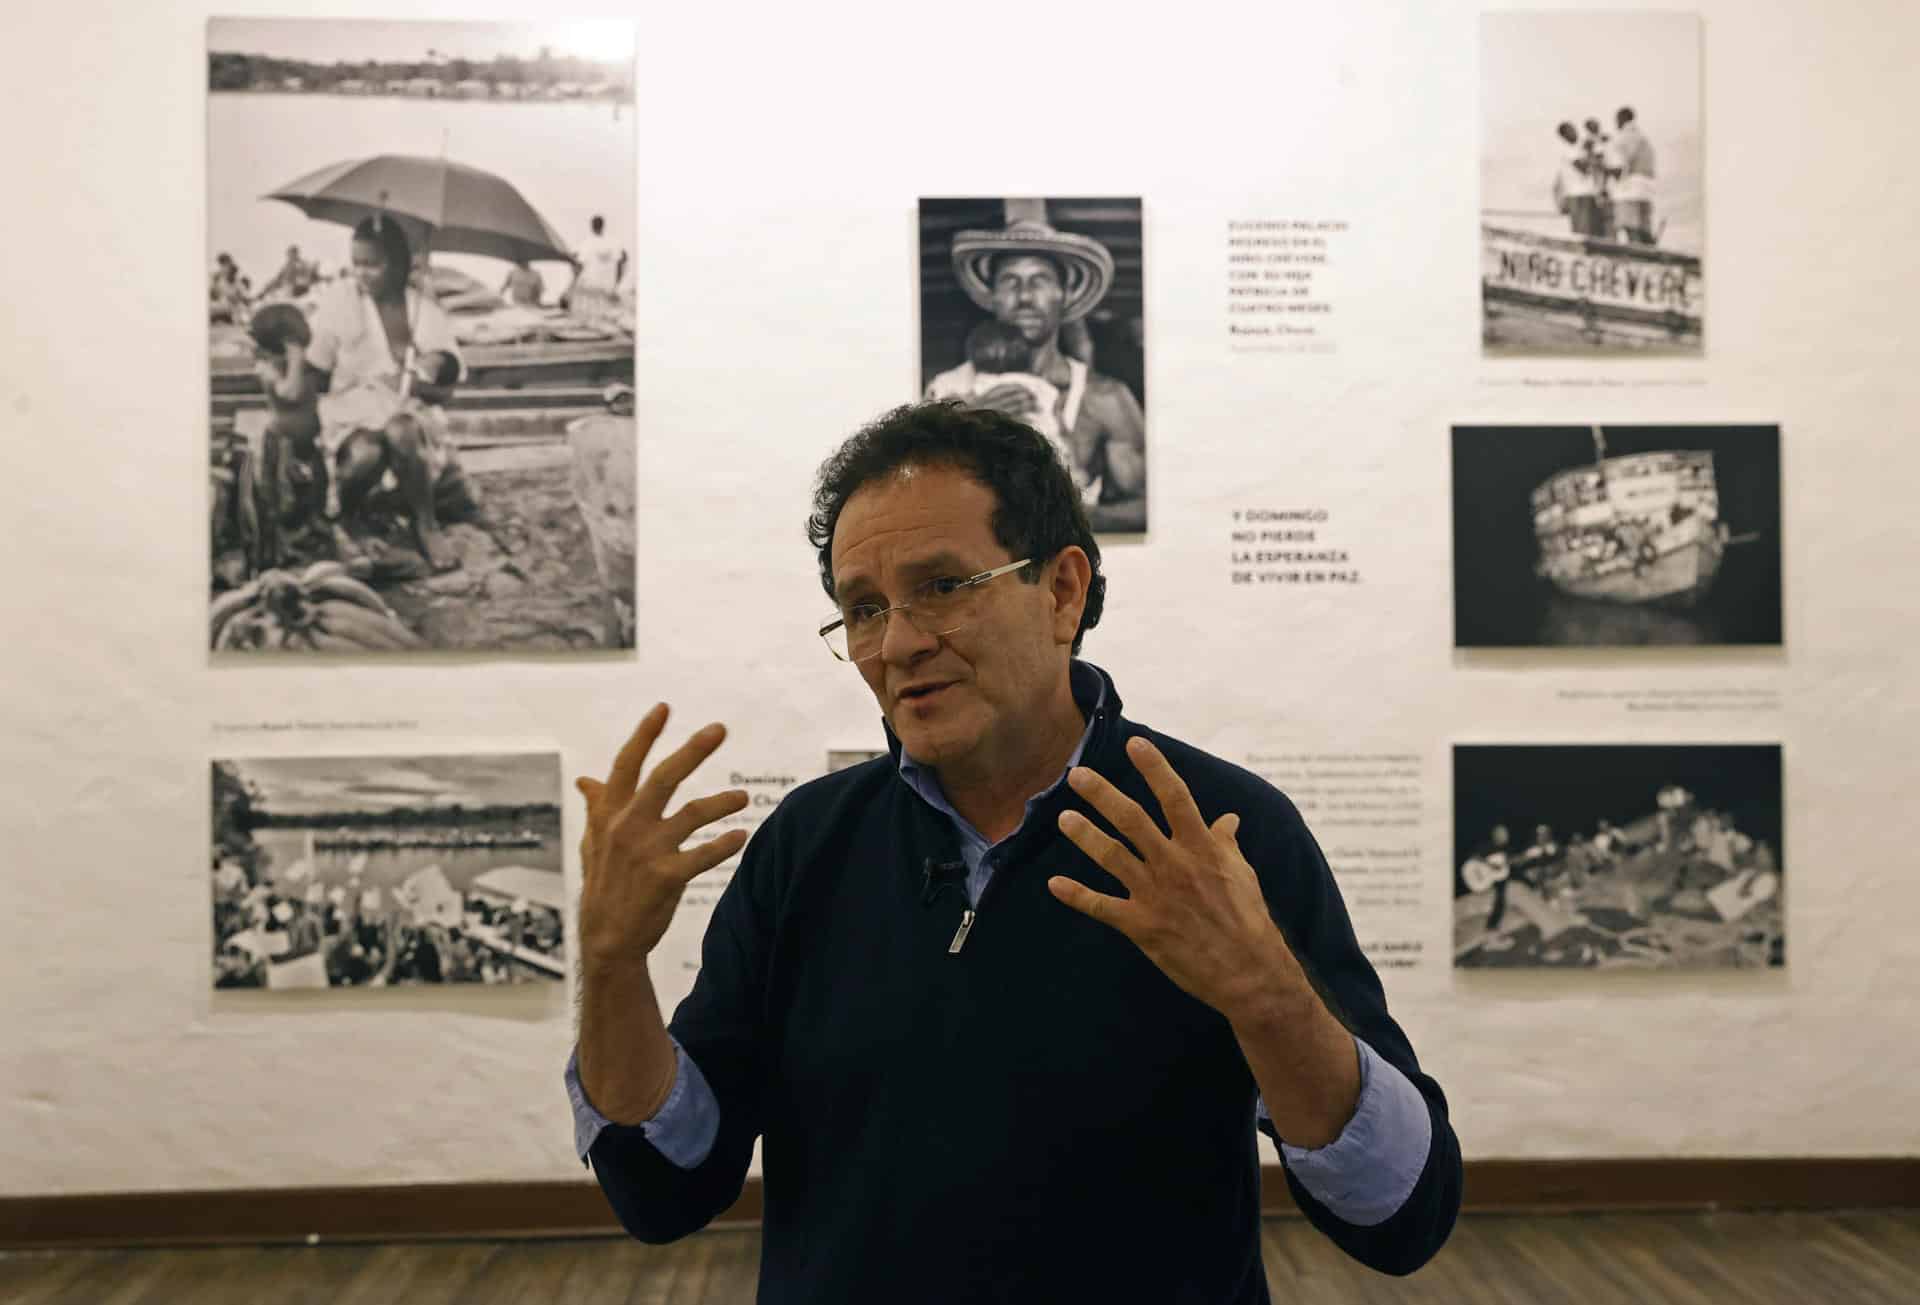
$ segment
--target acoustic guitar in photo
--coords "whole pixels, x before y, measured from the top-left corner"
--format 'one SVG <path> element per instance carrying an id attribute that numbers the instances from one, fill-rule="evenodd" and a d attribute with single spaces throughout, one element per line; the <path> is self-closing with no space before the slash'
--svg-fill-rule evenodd
<path id="1" fill-rule="evenodd" d="M 1466 861 L 1461 868 L 1462 878 L 1470 892 L 1476 893 L 1486 891 L 1510 876 L 1508 861 L 1505 853 L 1496 852 L 1484 857 L 1473 857 Z"/>

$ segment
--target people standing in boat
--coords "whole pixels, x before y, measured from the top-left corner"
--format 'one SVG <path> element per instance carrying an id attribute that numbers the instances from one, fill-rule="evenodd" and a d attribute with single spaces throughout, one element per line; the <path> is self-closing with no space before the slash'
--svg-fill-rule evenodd
<path id="1" fill-rule="evenodd" d="M 1612 146 L 1619 178 L 1614 187 L 1615 223 L 1619 238 L 1632 243 L 1651 245 L 1656 243 L 1652 211 L 1656 166 L 1654 150 L 1639 126 L 1635 110 L 1624 105 L 1616 112 L 1617 133 Z"/>
<path id="2" fill-rule="evenodd" d="M 1559 161 L 1553 178 L 1552 195 L 1556 208 L 1567 216 L 1572 234 L 1580 236 L 1593 234 L 1596 209 L 1596 192 L 1594 182 L 1578 132 L 1573 123 L 1562 121 L 1556 130 L 1561 143 Z"/>
<path id="3" fill-rule="evenodd" d="M 480 506 L 454 451 L 444 408 L 464 370 L 450 317 L 425 289 L 410 285 L 411 245 L 399 222 L 376 215 L 354 227 L 351 243 L 353 277 L 328 285 L 314 314 L 307 365 L 321 396 L 322 441 L 332 454 L 340 520 L 351 545 L 374 538 L 383 482 L 391 476 L 416 547 L 432 572 L 448 571 L 461 565 L 441 534 L 441 522 L 476 517 Z"/>
<path id="4" fill-rule="evenodd" d="M 1594 234 L 1611 240 L 1614 230 L 1614 208 L 1612 190 L 1614 174 L 1610 168 L 1611 139 L 1596 116 L 1584 119 L 1581 146 L 1587 166 L 1588 175 L 1594 180 L 1595 196 Z"/>
<path id="5" fill-rule="evenodd" d="M 569 312 L 591 322 L 605 322 L 617 316 L 619 287 L 627 265 L 627 252 L 606 234 L 604 217 L 595 214 L 590 221 L 590 234 L 574 254 L 575 277 L 566 295 Z"/>

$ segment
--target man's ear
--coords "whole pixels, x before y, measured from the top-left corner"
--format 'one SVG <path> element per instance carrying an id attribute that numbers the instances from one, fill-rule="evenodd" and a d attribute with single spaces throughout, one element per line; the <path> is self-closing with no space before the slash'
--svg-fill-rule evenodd
<path id="1" fill-rule="evenodd" d="M 1070 645 L 1079 627 L 1080 618 L 1084 611 L 1091 579 L 1091 564 L 1084 550 L 1076 545 L 1070 545 L 1057 554 L 1050 564 L 1049 593 L 1055 605 L 1054 620 L 1054 636 L 1057 642 Z"/>

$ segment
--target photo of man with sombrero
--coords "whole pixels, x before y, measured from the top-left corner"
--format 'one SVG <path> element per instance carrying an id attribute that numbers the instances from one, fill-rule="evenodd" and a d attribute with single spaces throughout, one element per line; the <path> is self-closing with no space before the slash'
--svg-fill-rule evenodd
<path id="1" fill-rule="evenodd" d="M 1139 200 L 923 199 L 920 206 L 922 379 L 925 395 L 1003 412 L 1025 421 L 1053 441 L 1079 488 L 1096 531 L 1137 532 L 1146 528 L 1145 419 L 1139 392 L 1143 383 Z"/>

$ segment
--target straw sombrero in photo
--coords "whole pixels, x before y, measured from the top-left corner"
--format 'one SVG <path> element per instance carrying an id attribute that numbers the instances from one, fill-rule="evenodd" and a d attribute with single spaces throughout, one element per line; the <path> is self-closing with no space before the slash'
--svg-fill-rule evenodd
<path id="1" fill-rule="evenodd" d="M 1062 323 L 1084 318 L 1105 296 L 1114 282 L 1114 262 L 1110 251 L 1097 240 L 1081 235 L 1059 231 L 1044 222 L 1025 218 L 1000 229 L 963 230 L 956 233 L 952 242 L 953 265 L 961 286 L 974 304 L 992 311 L 991 270 L 994 257 L 1005 254 L 1037 254 L 1051 257 L 1061 266 L 1065 279 L 1065 296 L 1061 314 Z"/>

